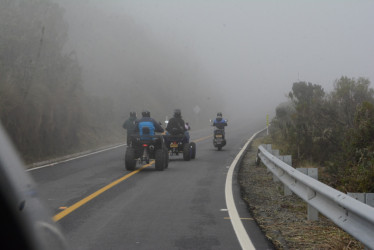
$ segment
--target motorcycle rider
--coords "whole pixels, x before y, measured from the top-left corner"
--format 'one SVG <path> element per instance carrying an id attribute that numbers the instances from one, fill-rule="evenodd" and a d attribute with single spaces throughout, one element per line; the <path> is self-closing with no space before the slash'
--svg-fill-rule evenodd
<path id="1" fill-rule="evenodd" d="M 148 110 L 144 110 L 143 112 L 142 110 L 142 118 L 135 121 L 136 129 L 135 127 L 135 132 L 139 132 L 141 137 L 142 135 L 143 137 L 143 128 L 147 127 L 149 131 L 148 132 L 147 134 L 152 136 L 153 134 L 154 136 L 155 132 L 164 132 L 164 130 L 159 123 L 157 123 L 154 119 L 150 117 L 150 113 Z"/>
<path id="2" fill-rule="evenodd" d="M 213 125 L 211 125 L 215 127 L 218 128 L 214 131 L 214 135 L 216 135 L 216 133 L 217 129 L 222 129 L 224 131 L 226 125 L 227 127 L 227 120 L 226 120 L 222 118 L 222 114 L 223 113 L 219 112 L 218 111 L 216 119 L 213 121 Z M 225 133 L 223 133 L 223 136 L 225 136 Z"/>
<path id="3" fill-rule="evenodd" d="M 124 122 L 122 127 L 127 130 L 127 145 L 130 145 L 131 141 L 131 135 L 134 134 L 136 127 L 136 126 L 135 122 L 137 118 L 136 113 L 137 112 L 130 112 L 130 117 Z"/>
<path id="4" fill-rule="evenodd" d="M 168 122 L 166 129 L 167 132 L 172 135 L 185 135 L 186 141 L 186 143 L 190 143 L 189 142 L 190 137 L 186 127 L 186 125 L 181 115 L 181 110 L 179 109 L 175 109 L 174 112 L 173 116 Z"/>

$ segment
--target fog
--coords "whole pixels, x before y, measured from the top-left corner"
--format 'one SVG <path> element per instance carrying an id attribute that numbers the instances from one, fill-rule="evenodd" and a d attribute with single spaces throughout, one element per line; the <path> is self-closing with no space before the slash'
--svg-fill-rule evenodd
<path id="1" fill-rule="evenodd" d="M 342 0 L 330 1 L 272 1 L 228 0 L 193 1 L 183 0 L 164 1 L 144 0 L 55 0 L 65 8 L 66 19 L 69 25 L 69 40 L 66 46 L 66 51 L 74 51 L 83 69 L 85 88 L 93 94 L 107 97 L 116 101 L 116 109 L 123 117 L 129 110 L 155 109 L 167 106 L 171 108 L 162 112 L 157 110 L 156 115 L 160 117 L 164 114 L 171 115 L 174 108 L 181 108 L 188 118 L 197 113 L 195 107 L 201 108 L 206 119 L 213 118 L 216 112 L 222 111 L 225 117 L 232 120 L 242 117 L 266 121 L 266 114 L 273 114 L 277 105 L 284 101 L 294 82 L 303 81 L 321 85 L 327 92 L 332 89 L 334 81 L 342 76 L 374 79 L 374 34 L 373 30 L 374 18 L 374 1 L 346 1 Z M 154 88 L 162 89 L 169 97 L 148 102 Z M 141 105 L 134 98 L 143 100 Z"/>

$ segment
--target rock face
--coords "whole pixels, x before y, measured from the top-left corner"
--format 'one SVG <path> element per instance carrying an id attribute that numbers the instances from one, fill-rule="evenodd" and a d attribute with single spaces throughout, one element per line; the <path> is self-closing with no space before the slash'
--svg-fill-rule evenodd
<path id="1" fill-rule="evenodd" d="M 247 204 L 250 212 L 266 236 L 274 245 L 276 249 L 364 249 L 364 246 L 342 230 L 329 220 L 320 214 L 318 221 L 307 221 L 307 207 L 306 203 L 295 195 L 287 196 L 283 196 L 283 184 L 273 182 L 271 173 L 267 171 L 263 164 L 256 166 L 255 162 L 257 150 L 256 144 L 260 144 L 261 138 L 253 142 L 242 162 L 239 172 L 239 182 L 241 186 L 242 198 Z"/>

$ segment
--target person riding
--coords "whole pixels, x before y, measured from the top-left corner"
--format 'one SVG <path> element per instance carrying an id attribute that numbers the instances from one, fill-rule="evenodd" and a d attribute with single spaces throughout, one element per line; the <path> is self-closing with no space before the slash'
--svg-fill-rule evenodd
<path id="1" fill-rule="evenodd" d="M 164 130 L 159 123 L 157 123 L 154 119 L 150 117 L 150 113 L 148 110 L 144 110 L 142 113 L 142 118 L 135 121 L 136 126 L 135 131 L 135 132 L 139 132 L 141 138 L 144 138 L 143 135 L 144 134 L 152 136 L 156 133 L 154 132 L 160 132 L 160 133 L 164 132 Z"/>
<path id="2" fill-rule="evenodd" d="M 167 132 L 172 135 L 185 135 L 186 141 L 188 144 L 189 140 L 189 134 L 187 130 L 186 125 L 183 119 L 182 120 L 181 110 L 179 109 L 175 109 L 174 112 L 173 116 L 168 122 L 166 129 Z"/>
<path id="3" fill-rule="evenodd" d="M 131 135 L 134 134 L 136 126 L 135 122 L 137 118 L 136 113 L 137 112 L 130 112 L 130 117 L 124 122 L 122 127 L 127 130 L 127 145 L 130 145 L 131 141 Z"/>
<path id="4" fill-rule="evenodd" d="M 213 122 L 213 126 L 217 128 L 217 129 L 221 129 L 224 130 L 227 125 L 227 120 L 226 120 L 222 118 L 222 114 L 223 113 L 219 112 L 218 111 L 216 119 Z M 216 130 L 215 129 L 214 134 L 216 134 Z"/>

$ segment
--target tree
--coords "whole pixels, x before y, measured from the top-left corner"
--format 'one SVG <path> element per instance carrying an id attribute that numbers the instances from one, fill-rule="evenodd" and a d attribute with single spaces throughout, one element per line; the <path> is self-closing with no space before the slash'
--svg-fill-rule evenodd
<path id="1" fill-rule="evenodd" d="M 1 107 L 0 114 L 1 121 L 26 160 L 56 153 L 62 149 L 67 149 L 78 142 L 78 132 L 82 124 L 81 113 L 81 99 L 82 95 L 81 78 L 81 70 L 75 58 L 71 55 L 64 54 L 62 50 L 67 38 L 67 25 L 63 18 L 63 10 L 58 5 L 47 0 L 1 0 L 0 5 L 0 76 L 0 103 Z"/>
<path id="2" fill-rule="evenodd" d="M 327 97 L 322 88 L 318 85 L 302 82 L 294 83 L 289 96 L 292 108 L 288 105 L 279 105 L 276 110 L 276 116 L 273 123 L 282 133 L 288 148 L 295 157 L 296 161 L 305 159 L 326 165 L 329 176 L 327 183 L 343 191 L 360 192 L 374 192 L 374 186 L 374 110 L 373 89 L 369 88 L 370 80 L 363 78 L 356 79 L 352 78 L 342 77 L 335 82 L 334 89 Z"/>
<path id="3" fill-rule="evenodd" d="M 322 87 L 319 85 L 303 82 L 297 82 L 293 84 L 292 90 L 289 94 L 289 98 L 293 104 L 295 112 L 292 117 L 292 134 L 291 138 L 292 142 L 296 147 L 295 149 L 299 158 L 303 158 L 308 157 L 315 158 L 314 154 L 320 152 L 316 140 L 322 137 L 323 129 L 320 118 L 320 114 L 324 101 L 325 93 Z"/>
<path id="4" fill-rule="evenodd" d="M 352 192 L 374 192 L 374 140 L 373 142 L 374 134 L 374 105 L 368 102 L 364 102 L 357 106 L 353 122 L 353 126 L 348 130 L 344 146 L 344 150 L 343 152 L 345 157 L 340 160 L 345 163 L 339 171 L 342 178 L 338 178 L 341 189 Z"/>
<path id="5" fill-rule="evenodd" d="M 334 85 L 334 89 L 330 96 L 330 101 L 336 110 L 338 115 L 338 121 L 344 126 L 348 128 L 352 128 L 353 124 L 354 116 L 357 108 L 361 103 L 365 102 L 369 102 L 373 103 L 374 101 L 373 97 L 374 93 L 373 89 L 369 88 L 370 82 L 368 79 L 359 77 L 356 81 L 354 78 L 350 78 L 343 76 L 339 80 L 335 81 Z"/>

